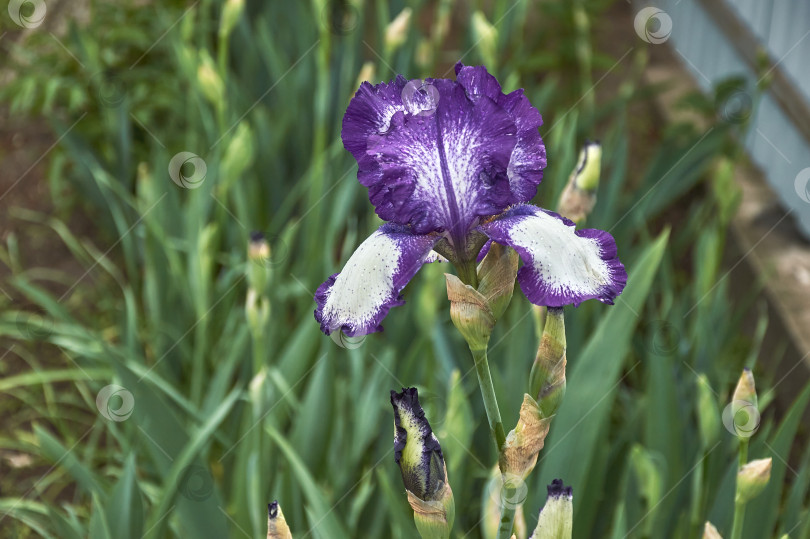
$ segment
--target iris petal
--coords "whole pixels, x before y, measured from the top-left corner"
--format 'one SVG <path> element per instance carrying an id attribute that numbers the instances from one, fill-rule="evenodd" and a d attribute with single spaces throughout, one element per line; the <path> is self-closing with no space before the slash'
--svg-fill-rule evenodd
<path id="1" fill-rule="evenodd" d="M 417 233 L 442 230 L 448 231 L 454 240 L 462 240 L 477 217 L 498 213 L 506 207 L 510 196 L 507 168 L 515 143 L 516 124 L 504 109 L 488 98 L 471 101 L 461 86 L 449 80 L 427 81 L 438 90 L 439 101 L 434 113 L 427 115 L 398 112 L 393 115 L 387 133 L 369 136 L 367 154 L 360 162 L 359 181 L 370 188 L 370 196 L 379 216 L 385 220 L 412 225 Z"/>
<path id="2" fill-rule="evenodd" d="M 351 256 L 341 272 L 333 275 L 318 288 L 315 297 L 317 305 L 314 316 L 321 326 L 321 330 L 328 335 L 334 331 L 340 331 L 351 337 L 363 335 L 382 330 L 381 322 L 391 308 L 405 303 L 398 295 L 424 263 L 433 259 L 430 255 L 432 247 L 440 238 L 435 235 L 414 235 L 407 227 L 386 223 L 364 241 Z"/>
<path id="3" fill-rule="evenodd" d="M 451 239 L 459 242 L 480 217 L 499 213 L 512 204 L 526 202 L 534 196 L 546 164 L 545 149 L 537 129 L 542 123 L 541 117 L 520 90 L 504 95 L 497 80 L 482 67 L 467 67 L 460 64 L 456 68 L 458 81 L 442 79 L 407 80 L 400 76 L 391 82 L 374 85 L 364 83 L 353 98 L 344 117 L 342 136 L 344 145 L 359 162 L 359 182 L 369 188 L 369 195 L 378 215 L 384 220 L 413 226 L 415 232 L 448 231 Z"/>
<path id="4" fill-rule="evenodd" d="M 533 198 L 543 177 L 543 170 L 546 166 L 546 150 L 538 130 L 543 123 L 541 115 L 531 104 L 521 88 L 508 94 L 503 94 L 499 82 L 482 66 L 468 66 L 458 63 L 456 67 L 457 80 L 464 88 L 472 99 L 482 95 L 495 101 L 508 112 L 515 122 L 517 127 L 516 144 L 508 165 L 508 177 L 512 195 L 509 200 L 509 204 L 527 202 Z"/>
<path id="5" fill-rule="evenodd" d="M 627 275 L 623 265 L 618 259 L 615 241 L 609 233 L 595 229 L 576 230 L 573 222 L 556 214 L 531 205 L 523 204 L 512 208 L 494 220 L 483 225 L 478 228 L 496 242 L 513 247 L 520 255 L 524 263 L 517 278 L 526 297 L 534 304 L 555 307 L 571 304 L 577 305 L 588 299 L 597 299 L 610 305 L 626 285 Z"/>

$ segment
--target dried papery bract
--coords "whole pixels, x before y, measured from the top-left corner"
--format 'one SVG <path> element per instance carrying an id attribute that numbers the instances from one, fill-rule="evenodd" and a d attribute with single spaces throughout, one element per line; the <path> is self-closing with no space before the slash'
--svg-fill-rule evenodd
<path id="1" fill-rule="evenodd" d="M 524 479 L 531 473 L 537 461 L 539 452 L 543 449 L 545 439 L 548 433 L 552 417 L 544 417 L 539 406 L 528 394 L 524 394 L 524 398 L 520 410 L 520 418 L 515 428 L 510 431 L 506 438 L 499 460 L 501 470 L 505 473 L 513 474 Z"/>
<path id="2" fill-rule="evenodd" d="M 268 526 L 267 539 L 292 539 L 292 534 L 287 524 L 280 506 L 277 501 L 274 501 L 268 505 Z"/>

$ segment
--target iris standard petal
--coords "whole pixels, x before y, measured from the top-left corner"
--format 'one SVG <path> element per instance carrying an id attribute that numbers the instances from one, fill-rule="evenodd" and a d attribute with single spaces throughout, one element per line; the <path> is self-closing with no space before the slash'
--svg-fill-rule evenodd
<path id="1" fill-rule="evenodd" d="M 365 157 L 360 161 L 358 177 L 361 183 L 369 187 L 370 199 L 382 219 L 403 224 L 411 224 L 416 232 L 446 231 L 454 243 L 463 242 L 477 217 L 499 213 L 506 207 L 511 195 L 507 173 L 508 164 L 515 145 L 516 125 L 505 109 L 486 96 L 471 101 L 462 86 L 452 80 L 428 80 L 425 87 L 418 91 L 438 98 L 435 109 L 426 114 L 414 114 L 404 111 L 396 112 L 391 118 L 388 133 L 370 136 Z"/>
<path id="2" fill-rule="evenodd" d="M 432 248 L 439 239 L 438 235 L 415 235 L 407 227 L 386 223 L 362 243 L 348 260 L 341 272 L 333 275 L 319 287 L 315 295 L 316 306 L 315 317 L 324 333 L 328 335 L 334 331 L 341 331 L 349 337 L 363 335 L 382 330 L 381 322 L 391 308 L 405 303 L 398 295 L 429 257 Z"/>
<path id="3" fill-rule="evenodd" d="M 400 74 L 396 79 L 389 82 L 373 85 L 367 82 L 362 83 L 348 107 L 344 115 L 341 135 L 344 146 L 355 158 L 359 162 L 365 155 L 369 136 L 386 132 L 388 130 L 391 118 L 396 112 L 405 110 L 402 100 L 402 92 L 408 81 Z"/>
<path id="4" fill-rule="evenodd" d="M 526 297 L 534 304 L 555 307 L 571 304 L 577 305 L 586 299 L 598 299 L 605 303 L 612 304 L 614 298 L 620 294 L 626 283 L 627 275 L 623 265 L 618 259 L 615 241 L 609 233 L 595 229 L 576 230 L 573 222 L 552 212 L 527 204 L 512 207 L 495 219 L 480 226 L 480 230 L 496 242 L 513 247 L 519 253 L 524 264 L 519 271 L 517 278 Z"/>
<path id="5" fill-rule="evenodd" d="M 508 165 L 508 175 L 511 193 L 509 204 L 528 202 L 533 198 L 543 177 L 543 170 L 546 166 L 546 150 L 538 130 L 543 123 L 541 115 L 531 104 L 521 88 L 504 95 L 496 78 L 487 72 L 485 66 L 468 66 L 458 63 L 455 67 L 458 83 L 464 87 L 469 98 L 474 100 L 479 96 L 485 96 L 495 101 L 509 113 L 517 127 L 516 144 Z"/>

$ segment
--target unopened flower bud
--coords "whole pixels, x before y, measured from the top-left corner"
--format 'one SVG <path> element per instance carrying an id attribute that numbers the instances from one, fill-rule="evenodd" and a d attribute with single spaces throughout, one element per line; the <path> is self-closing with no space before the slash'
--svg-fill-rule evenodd
<path id="1" fill-rule="evenodd" d="M 274 501 L 268 505 L 268 528 L 267 539 L 292 539 L 292 535 L 283 514 L 280 506 L 277 501 Z"/>
<path id="2" fill-rule="evenodd" d="M 708 521 L 706 521 L 704 526 L 703 539 L 723 539 L 714 525 L 713 525 Z"/>
<path id="3" fill-rule="evenodd" d="M 702 374 L 698 376 L 697 384 L 698 394 L 698 405 L 697 409 L 699 429 L 701 435 L 701 439 L 704 449 L 714 445 L 720 432 L 720 415 L 713 391 L 706 376 Z"/>
<path id="4" fill-rule="evenodd" d="M 220 36 L 223 38 L 227 38 L 235 27 L 244 9 L 244 0 L 226 0 L 222 12 L 219 30 Z"/>
<path id="5" fill-rule="evenodd" d="M 233 136 L 228 143 L 220 165 L 220 174 L 221 182 L 218 182 L 217 187 L 218 192 L 223 196 L 225 196 L 234 183 L 240 180 L 247 169 L 252 166 L 255 154 L 254 137 L 252 129 L 247 121 L 243 121 L 238 124 Z"/>
<path id="6" fill-rule="evenodd" d="M 472 28 L 478 49 L 485 64 L 492 67 L 496 64 L 497 56 L 498 33 L 496 28 L 489 22 L 483 12 L 479 11 L 475 11 L 472 16 Z"/>
<path id="7" fill-rule="evenodd" d="M 388 25 L 385 30 L 384 38 L 384 42 L 386 50 L 389 54 L 396 51 L 406 42 L 410 25 L 410 21 L 412 16 L 412 9 L 406 6 Z"/>
<path id="8" fill-rule="evenodd" d="M 416 388 L 403 388 L 401 394 L 391 390 L 391 401 L 394 411 L 395 435 L 394 439 L 395 459 L 400 468 L 409 503 L 414 511 L 414 520 L 422 539 L 444 539 L 449 537 L 455 514 L 453 495 L 447 479 L 446 467 L 439 442 L 433 433 L 418 399 L 418 392 Z"/>
<path id="9" fill-rule="evenodd" d="M 561 196 L 558 208 L 559 213 L 577 223 L 581 224 L 591 212 L 596 202 L 596 194 L 601 174 L 601 145 L 597 142 L 586 142 L 579 154 L 578 162 Z"/>
<path id="10" fill-rule="evenodd" d="M 197 70 L 197 80 L 203 94 L 210 102 L 216 106 L 220 105 L 223 101 L 224 97 L 224 85 L 220 76 L 217 72 L 213 61 L 209 53 L 202 49 L 199 54 L 199 62 Z"/>
<path id="11" fill-rule="evenodd" d="M 562 307 L 549 307 L 547 311 L 540 345 L 531 370 L 529 381 L 530 395 L 537 400 L 544 417 L 550 417 L 555 414 L 565 393 L 566 383 L 565 373 L 566 363 L 566 344 L 564 318 L 564 312 Z"/>
<path id="12" fill-rule="evenodd" d="M 573 515 L 573 502 L 572 487 L 565 487 L 561 479 L 556 479 L 547 487 L 548 495 L 546 503 L 540 513 L 537 525 L 530 539 L 570 539 L 572 535 Z"/>
<path id="13" fill-rule="evenodd" d="M 455 326 L 467 342 L 471 350 L 486 350 L 489 339 L 496 320 L 494 315 L 485 296 L 469 285 L 464 284 L 459 278 L 451 274 L 445 274 L 448 298 L 451 304 L 451 318 Z"/>
<path id="14" fill-rule="evenodd" d="M 744 368 L 732 397 L 732 401 L 743 401 L 753 404 L 756 409 L 757 406 L 757 396 L 755 387 L 755 383 L 752 371 L 748 367 Z"/>
<path id="15" fill-rule="evenodd" d="M 262 295 L 266 293 L 268 282 L 270 278 L 270 264 L 271 248 L 263 233 L 256 231 L 251 232 L 248 247 L 248 255 L 247 278 L 249 287 Z"/>
<path id="16" fill-rule="evenodd" d="M 768 484 L 771 474 L 772 462 L 771 458 L 752 460 L 740 468 L 737 475 L 736 503 L 744 504 L 754 498 L 762 492 Z"/>

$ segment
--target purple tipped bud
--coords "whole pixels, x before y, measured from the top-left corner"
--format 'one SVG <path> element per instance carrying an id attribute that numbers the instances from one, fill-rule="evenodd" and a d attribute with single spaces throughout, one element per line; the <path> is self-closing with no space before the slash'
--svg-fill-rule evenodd
<path id="1" fill-rule="evenodd" d="M 403 388 L 401 394 L 391 390 L 391 402 L 394 409 L 395 435 L 394 439 L 395 459 L 400 468 L 405 488 L 421 499 L 427 501 L 437 499 L 444 487 L 445 475 L 445 465 L 440 445 L 431 428 L 418 399 L 418 392 L 416 388 Z"/>

